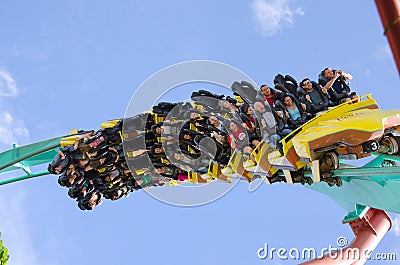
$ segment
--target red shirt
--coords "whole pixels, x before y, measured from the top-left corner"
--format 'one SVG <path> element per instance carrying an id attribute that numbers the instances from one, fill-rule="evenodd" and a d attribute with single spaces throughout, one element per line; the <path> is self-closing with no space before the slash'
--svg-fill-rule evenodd
<path id="1" fill-rule="evenodd" d="M 271 93 L 272 97 L 268 98 L 265 96 L 264 96 L 266 100 L 269 104 L 271 106 L 275 105 L 274 104 L 274 97 L 275 95 Z"/>
<path id="2" fill-rule="evenodd" d="M 237 150 L 241 150 L 244 146 L 248 145 L 248 139 L 246 134 L 242 129 L 238 127 L 238 128 L 237 132 L 232 132 L 232 134 L 234 138 L 235 144 L 236 144 L 235 147 Z M 228 142 L 231 143 L 232 139 L 232 138 L 229 134 L 228 138 Z"/>

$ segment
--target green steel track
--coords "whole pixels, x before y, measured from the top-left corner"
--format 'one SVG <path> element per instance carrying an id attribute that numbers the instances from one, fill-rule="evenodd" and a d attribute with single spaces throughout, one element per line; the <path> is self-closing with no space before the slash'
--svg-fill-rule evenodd
<path id="1" fill-rule="evenodd" d="M 62 137 L 59 137 L 23 146 L 18 147 L 13 144 L 13 148 L 7 151 L 0 153 L 0 185 L 3 185 L 18 181 L 50 174 L 47 170 L 40 172 L 32 172 L 30 167 L 40 165 L 46 165 L 52 161 L 59 150 L 60 146 L 60 141 Z M 6 179 L 2 178 L 5 173 L 17 170 L 22 170 L 25 174 L 20 176 Z"/>

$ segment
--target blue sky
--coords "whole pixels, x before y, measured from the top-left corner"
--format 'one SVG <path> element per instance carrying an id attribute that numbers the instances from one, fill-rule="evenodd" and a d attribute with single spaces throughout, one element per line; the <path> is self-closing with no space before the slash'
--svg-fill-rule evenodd
<path id="1" fill-rule="evenodd" d="M 399 86 L 399 77 L 373 1 L 318 1 L 314 0 L 190 1 L 55 1 L 43 0 L 31 1 L 4 1 L 0 18 L 0 150 L 9 149 L 12 143 L 25 144 L 64 135 L 71 129 L 98 129 L 101 123 L 109 119 L 122 117 L 130 98 L 137 87 L 152 74 L 170 65 L 189 60 L 213 60 L 229 64 L 243 71 L 259 84 L 270 84 L 277 73 L 289 74 L 299 80 L 307 76 L 315 80 L 320 70 L 328 66 L 342 69 L 353 75 L 352 88 L 360 94 L 372 93 L 383 109 L 399 109 L 398 101 L 394 96 Z M 74 201 L 68 198 L 66 190 L 58 185 L 54 175 L 1 187 L 0 196 L 0 229 L 11 256 L 10 264 L 56 265 L 73 264 L 266 264 L 267 260 L 258 260 L 256 251 L 266 243 L 273 247 L 314 247 L 318 249 L 335 244 L 337 237 L 344 236 L 350 241 L 353 237 L 349 227 L 340 223 L 347 213 L 326 196 L 298 185 L 279 184 L 263 187 L 250 194 L 246 183 L 241 183 L 223 198 L 205 206 L 189 208 L 175 207 L 159 202 L 141 191 L 115 202 L 107 202 L 92 212 L 81 212 Z M 395 226 L 384 238 L 376 252 L 395 252 L 400 246 L 400 220 L 394 214 Z M 267 264 L 295 264 L 298 262 L 274 260 Z"/>

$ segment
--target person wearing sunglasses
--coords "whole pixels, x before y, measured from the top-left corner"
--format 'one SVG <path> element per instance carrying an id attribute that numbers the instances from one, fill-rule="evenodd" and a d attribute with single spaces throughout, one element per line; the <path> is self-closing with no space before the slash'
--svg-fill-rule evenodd
<path id="1" fill-rule="evenodd" d="M 321 88 L 316 82 L 312 82 L 309 78 L 304 78 L 300 83 L 301 90 L 299 88 L 300 101 L 306 105 L 306 112 L 313 115 L 317 115 L 328 109 L 329 104 L 329 97 L 328 92 L 326 88 Z"/>

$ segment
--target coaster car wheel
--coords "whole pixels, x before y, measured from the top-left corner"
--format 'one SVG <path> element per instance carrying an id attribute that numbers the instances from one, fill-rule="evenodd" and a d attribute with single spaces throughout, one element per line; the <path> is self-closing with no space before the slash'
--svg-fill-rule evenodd
<path id="1" fill-rule="evenodd" d="M 380 144 L 378 152 L 385 153 L 390 155 L 398 153 L 399 149 L 398 143 L 397 143 L 396 139 L 392 136 L 384 136 L 381 140 L 379 144 Z"/>
<path id="2" fill-rule="evenodd" d="M 320 159 L 320 172 L 323 173 L 327 172 L 331 170 L 338 169 L 339 167 L 339 160 L 338 156 L 336 152 L 331 151 L 331 152 L 324 153 Z"/>

